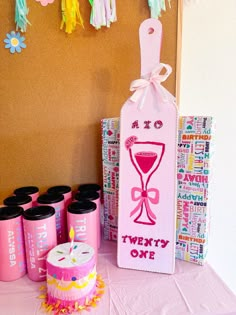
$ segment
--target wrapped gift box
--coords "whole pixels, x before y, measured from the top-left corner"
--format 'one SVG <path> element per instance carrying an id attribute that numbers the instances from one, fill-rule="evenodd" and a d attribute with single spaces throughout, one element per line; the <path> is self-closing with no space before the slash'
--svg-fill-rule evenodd
<path id="1" fill-rule="evenodd" d="M 108 118 L 106 119 L 102 119 L 101 123 L 102 131 L 102 150 L 103 172 L 103 187 L 104 209 L 104 239 L 109 240 L 117 240 L 118 216 L 118 198 L 119 188 L 118 184 L 119 180 L 119 151 L 120 145 L 119 118 Z"/>
<path id="2" fill-rule="evenodd" d="M 212 117 L 194 116 L 182 116 L 179 120 L 178 149 L 177 172 L 177 224 L 176 247 L 176 258 L 203 265 L 205 260 L 207 252 L 210 215 L 210 201 L 209 197 L 210 181 L 212 173 L 212 157 L 214 138 L 214 125 Z"/>

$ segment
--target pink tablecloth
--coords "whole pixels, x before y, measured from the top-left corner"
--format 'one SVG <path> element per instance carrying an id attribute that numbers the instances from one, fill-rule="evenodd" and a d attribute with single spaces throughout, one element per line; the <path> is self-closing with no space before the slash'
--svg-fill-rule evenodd
<path id="1" fill-rule="evenodd" d="M 99 254 L 98 271 L 102 276 L 106 284 L 106 291 L 98 307 L 93 309 L 90 313 L 85 312 L 81 314 L 102 315 L 186 315 L 190 314 L 199 315 L 236 315 L 236 297 L 217 275 L 209 265 L 201 266 L 181 261 L 176 260 L 176 270 L 174 275 L 168 275 L 132 270 L 118 268 L 116 262 L 116 243 L 107 241 L 103 243 Z M 16 281 L 7 283 L 0 282 L 0 315 L 39 315 L 46 314 L 40 310 L 41 300 L 37 298 L 40 295 L 39 288 L 43 283 L 37 283 L 30 281 L 27 276 Z"/>

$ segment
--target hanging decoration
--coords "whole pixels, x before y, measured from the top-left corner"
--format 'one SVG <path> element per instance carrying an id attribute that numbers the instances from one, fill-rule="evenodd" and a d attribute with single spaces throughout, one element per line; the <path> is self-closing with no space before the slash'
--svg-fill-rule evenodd
<path id="1" fill-rule="evenodd" d="M 150 8 L 151 14 L 151 18 L 159 18 L 161 16 L 161 12 L 164 11 L 166 11 L 166 0 L 148 0 L 148 4 Z M 169 7 L 171 7 L 171 3 L 170 5 L 171 0 L 168 0 Z"/>
<path id="2" fill-rule="evenodd" d="M 117 20 L 116 9 L 116 0 L 89 0 L 90 4 L 92 8 L 91 10 L 90 23 L 92 25 L 98 30 L 99 29 L 103 26 L 110 27 L 111 23 L 116 21 Z"/>
<path id="3" fill-rule="evenodd" d="M 26 0 L 16 0 L 15 5 L 15 17 L 16 29 L 18 32 L 18 28 L 21 32 L 26 32 L 27 24 L 31 25 L 30 24 L 29 19 L 28 21 L 27 16 L 29 12 L 29 10 L 27 6 Z"/>
<path id="4" fill-rule="evenodd" d="M 80 9 L 78 0 L 61 0 L 62 19 L 61 24 L 61 28 L 62 30 L 65 25 L 65 32 L 69 34 L 71 34 L 76 28 L 76 26 L 77 24 L 83 27 L 84 29 L 83 21 L 82 17 L 80 13 Z"/>
<path id="5" fill-rule="evenodd" d="M 52 3 L 55 1 L 53 0 L 36 0 L 36 1 L 41 3 L 42 6 L 47 6 L 47 5 Z"/>
<path id="6" fill-rule="evenodd" d="M 22 36 L 21 36 L 19 32 L 17 33 L 14 32 L 16 31 L 13 31 L 9 34 L 10 33 L 6 34 L 7 39 L 6 37 L 4 40 L 5 44 L 6 42 L 5 48 L 10 50 L 10 54 L 11 52 L 12 54 L 16 52 L 21 54 L 22 48 L 26 48 L 26 44 L 24 42 L 25 38 Z"/>

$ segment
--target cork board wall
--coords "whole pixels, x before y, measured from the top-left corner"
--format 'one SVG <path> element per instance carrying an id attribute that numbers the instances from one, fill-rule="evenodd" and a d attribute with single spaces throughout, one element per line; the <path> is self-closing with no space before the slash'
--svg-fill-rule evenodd
<path id="1" fill-rule="evenodd" d="M 26 49 L 20 54 L 10 54 L 9 50 L 4 48 L 3 40 L 9 32 L 15 29 L 14 18 L 14 1 L 0 1 L 0 17 L 1 21 L 0 36 L 2 44 L 0 46 L 0 161 L 0 203 L 18 187 L 29 185 L 37 185 L 42 192 L 52 185 L 66 184 L 76 188 L 80 183 L 95 182 L 102 184 L 100 122 L 101 118 L 118 117 L 122 105 L 131 94 L 129 88 L 131 81 L 140 77 L 140 56 L 138 32 L 140 23 L 145 19 L 151 17 L 147 0 L 117 1 L 117 11 L 118 21 L 112 24 L 110 29 L 106 28 L 96 31 L 89 23 L 91 8 L 88 0 L 79 0 L 81 11 L 85 25 L 85 30 L 78 26 L 74 33 L 67 35 L 60 28 L 60 0 L 55 0 L 53 4 L 44 7 L 34 0 L 27 1 L 30 12 L 28 16 L 32 25 L 28 27 L 25 36 Z M 163 39 L 161 61 L 172 65 L 173 73 L 164 85 L 175 95 L 176 81 L 175 73 L 176 67 L 177 35 L 177 0 L 173 0 L 171 9 L 167 9 L 160 19 L 163 25 Z"/>

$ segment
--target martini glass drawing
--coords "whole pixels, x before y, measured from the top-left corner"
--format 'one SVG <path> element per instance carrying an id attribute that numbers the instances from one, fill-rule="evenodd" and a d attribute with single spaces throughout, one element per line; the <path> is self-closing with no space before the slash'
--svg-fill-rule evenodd
<path id="1" fill-rule="evenodd" d="M 131 192 L 131 197 L 133 201 L 138 202 L 135 208 L 131 211 L 130 216 L 136 215 L 134 221 L 136 223 L 150 225 L 156 225 L 156 216 L 153 212 L 150 204 L 158 204 L 159 200 L 159 190 L 156 188 L 148 188 L 149 181 L 152 176 L 158 169 L 162 160 L 165 150 L 165 143 L 147 141 L 143 142 L 137 141 L 137 138 L 133 136 L 131 141 L 127 139 L 126 143 L 129 143 L 128 148 L 126 144 L 126 146 L 129 151 L 129 154 L 131 162 L 140 177 L 141 187 L 132 187 Z"/>

